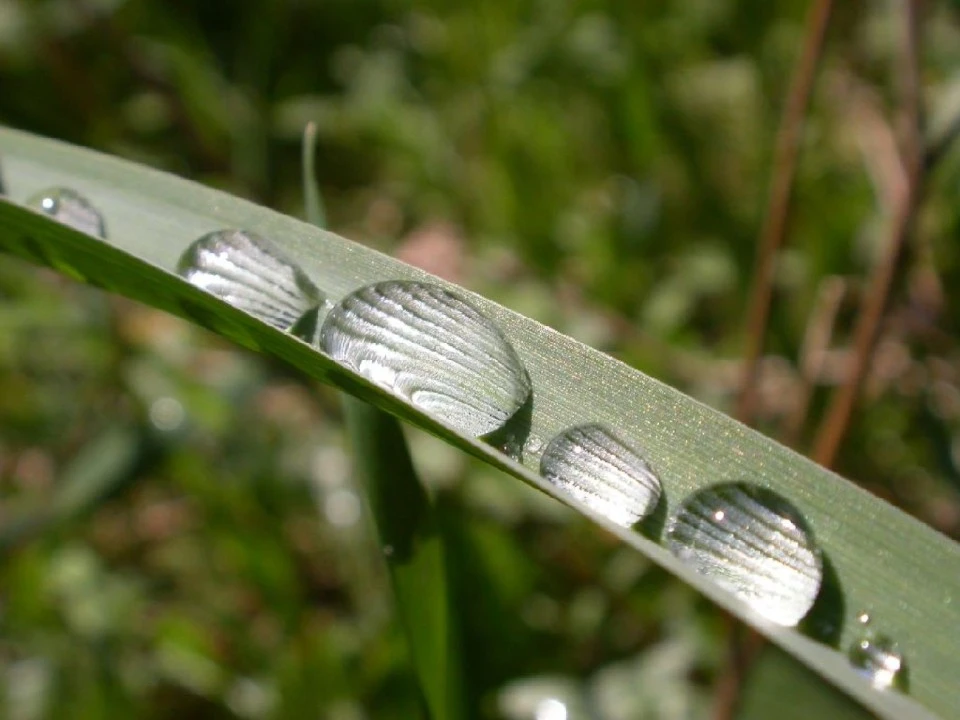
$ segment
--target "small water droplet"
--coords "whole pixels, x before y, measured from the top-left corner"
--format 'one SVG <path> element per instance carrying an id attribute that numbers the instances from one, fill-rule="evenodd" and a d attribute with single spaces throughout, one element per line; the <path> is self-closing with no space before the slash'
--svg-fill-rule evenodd
<path id="1" fill-rule="evenodd" d="M 727 483 L 706 488 L 689 497 L 679 508 L 667 527 L 667 545 L 676 556 L 692 565 L 699 572 L 710 577 L 769 620 L 787 626 L 795 626 L 812 607 L 821 586 L 823 571 L 821 554 L 799 511 L 783 497 L 762 487 L 741 483 Z"/>
<path id="2" fill-rule="evenodd" d="M 178 271 L 187 281 L 280 330 L 288 330 L 302 317 L 324 303 L 323 295 L 298 266 L 270 241 L 253 232 L 238 230 L 223 230 L 206 234 L 193 243 L 184 253 L 178 264 Z"/>
<path id="3" fill-rule="evenodd" d="M 423 411 L 474 437 L 485 437 L 504 427 L 530 399 L 531 382 L 515 350 L 497 325 L 472 304 L 440 286 L 425 282 L 389 281 L 364 287 L 347 296 L 329 312 L 320 331 L 320 347 L 334 359 L 353 369 L 377 385 L 409 401 Z"/>
<path id="4" fill-rule="evenodd" d="M 662 490 L 659 480 L 642 456 L 610 430 L 600 424 L 588 424 L 567 429 L 552 439 L 541 458 L 540 471 L 544 478 L 613 522 L 629 528 L 652 511 L 659 501 Z"/>
<path id="5" fill-rule="evenodd" d="M 528 454 L 535 455 L 540 454 L 544 447 L 543 439 L 535 435 L 531 435 L 527 440 L 523 447 L 523 452 Z"/>
<path id="6" fill-rule="evenodd" d="M 27 205 L 44 213 L 64 224 L 82 232 L 99 237 L 106 237 L 105 221 L 99 211 L 83 196 L 74 190 L 62 187 L 49 189 L 35 194 L 27 201 Z"/>
<path id="7" fill-rule="evenodd" d="M 870 627 L 871 619 L 868 613 L 862 612 L 857 615 L 857 621 L 860 626 L 858 635 L 851 644 L 848 655 L 851 665 L 872 684 L 874 688 L 881 690 L 895 689 L 903 691 L 907 690 L 907 668 L 904 656 L 896 643 L 890 637 L 876 632 Z"/>

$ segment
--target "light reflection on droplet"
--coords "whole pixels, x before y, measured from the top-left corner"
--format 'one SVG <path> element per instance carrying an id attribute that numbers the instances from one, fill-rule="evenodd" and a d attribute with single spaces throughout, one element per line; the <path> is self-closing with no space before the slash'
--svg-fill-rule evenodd
<path id="1" fill-rule="evenodd" d="M 660 501 L 662 490 L 659 480 L 639 451 L 627 443 L 609 428 L 595 422 L 566 429 L 551 440 L 540 459 L 540 473 L 549 482 L 611 521 L 625 527 L 632 526 L 652 512 Z"/>
<path id="2" fill-rule="evenodd" d="M 666 534 L 667 545 L 674 554 L 739 598 L 767 619 L 786 626 L 795 626 L 810 610 L 819 592 L 823 576 L 821 554 L 799 511 L 783 497 L 762 487 L 743 483 L 725 483 L 705 488 L 685 500 L 670 521 Z"/>
<path id="3" fill-rule="evenodd" d="M 334 359 L 392 393 L 407 400 L 425 412 L 474 437 L 488 437 L 505 427 L 527 403 L 532 392 L 529 377 L 512 345 L 497 324 L 472 303 L 441 286 L 425 282 L 387 281 L 361 288 L 341 300 L 328 314 L 320 332 L 320 347 Z"/>
<path id="4" fill-rule="evenodd" d="M 897 643 L 887 636 L 872 629 L 870 615 L 866 612 L 859 612 L 856 619 L 859 625 L 859 632 L 848 651 L 848 657 L 853 668 L 870 682 L 873 687 L 879 690 L 897 689 L 903 691 L 907 690 L 907 671 L 905 658 Z"/>
<path id="5" fill-rule="evenodd" d="M 230 229 L 208 233 L 191 244 L 183 254 L 178 263 L 177 272 L 192 284 L 281 330 L 291 330 L 301 318 L 309 315 L 324 303 L 324 295 L 291 258 L 272 242 L 254 232 Z"/>
<path id="6" fill-rule="evenodd" d="M 531 435 L 527 440 L 523 447 L 524 454 L 536 455 L 542 452 L 544 447 L 544 443 L 542 439 L 535 435 Z"/>
<path id="7" fill-rule="evenodd" d="M 63 224 L 85 233 L 99 237 L 106 237 L 105 225 L 102 214 L 82 195 L 73 189 L 60 187 L 46 190 L 35 194 L 27 202 L 28 206 L 39 210 L 55 219 Z"/>

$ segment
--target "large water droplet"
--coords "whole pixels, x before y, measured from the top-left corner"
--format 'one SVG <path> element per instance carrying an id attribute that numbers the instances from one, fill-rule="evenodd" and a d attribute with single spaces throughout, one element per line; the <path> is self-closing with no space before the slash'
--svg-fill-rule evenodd
<path id="1" fill-rule="evenodd" d="M 610 430 L 598 424 L 590 424 L 566 429 L 550 441 L 541 458 L 540 473 L 548 480 L 611 521 L 627 527 L 632 526 L 655 508 L 661 496 L 660 482 L 643 457 Z"/>
<path id="2" fill-rule="evenodd" d="M 904 656 L 895 642 L 886 635 L 874 632 L 870 625 L 870 616 L 862 612 L 857 619 L 860 626 L 858 635 L 849 648 L 848 655 L 851 665 L 877 689 L 884 690 L 890 689 L 907 690 L 907 668 Z"/>
<path id="3" fill-rule="evenodd" d="M 84 196 L 69 188 L 53 188 L 35 194 L 27 201 L 27 205 L 43 212 L 64 224 L 82 232 L 99 237 L 106 237 L 105 223 L 101 214 Z"/>
<path id="4" fill-rule="evenodd" d="M 192 244 L 183 254 L 178 264 L 178 271 L 185 279 L 237 308 L 249 313 L 278 329 L 287 330 L 306 314 L 315 310 L 324 300 L 323 295 L 298 266 L 268 240 L 253 232 L 238 230 L 223 230 L 204 235 Z"/>
<path id="5" fill-rule="evenodd" d="M 529 378 L 513 347 L 496 324 L 472 304 L 438 285 L 412 281 L 388 281 L 365 287 L 349 295 L 331 310 L 321 329 L 320 345 L 331 357 L 355 370 L 372 382 L 409 401 L 425 412 L 474 437 L 487 436 L 503 427 L 529 400 L 531 389 Z"/>
<path id="6" fill-rule="evenodd" d="M 799 511 L 783 497 L 762 487 L 740 483 L 730 483 L 709 487 L 694 494 L 684 502 L 668 525 L 667 544 L 672 552 L 745 602 L 767 619 L 786 626 L 796 625 L 810 609 L 817 597 L 823 576 L 821 555 Z"/>

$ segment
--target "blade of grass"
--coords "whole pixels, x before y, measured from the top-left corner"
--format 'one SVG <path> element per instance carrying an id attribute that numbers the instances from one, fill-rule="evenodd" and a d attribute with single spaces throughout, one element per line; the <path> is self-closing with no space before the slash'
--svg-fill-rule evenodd
<path id="1" fill-rule="evenodd" d="M 347 396 L 343 402 L 354 455 L 355 469 L 362 478 L 395 593 L 399 615 L 407 636 L 414 667 L 417 673 L 430 716 L 436 720 L 461 718 L 458 655 L 446 584 L 444 550 L 433 505 L 417 479 L 400 425 L 396 418 L 361 400 Z"/>
<path id="2" fill-rule="evenodd" d="M 24 208 L 0 200 L 0 247 L 38 262 L 60 267 L 64 272 L 197 321 L 241 345 L 265 352 L 417 425 L 569 505 L 754 628 L 879 716 L 896 719 L 960 715 L 960 686 L 955 682 L 960 665 L 955 649 L 960 643 L 960 546 L 844 480 L 756 432 L 609 357 L 489 301 L 397 261 L 296 220 L 185 180 L 91 152 L 0 128 L 0 148 L 12 197 L 21 199 L 48 185 L 67 185 L 82 191 L 107 215 L 113 235 L 107 242 L 78 233 Z M 838 646 L 846 646 L 855 635 L 849 619 L 858 609 L 868 609 L 884 632 L 898 640 L 910 660 L 912 697 L 874 691 L 848 664 L 845 655 L 794 630 L 770 624 L 652 540 L 610 523 L 539 477 L 536 457 L 515 461 L 486 444 L 460 434 L 335 363 L 320 352 L 189 285 L 171 272 L 183 250 L 200 234 L 225 227 L 243 227 L 270 237 L 334 299 L 367 283 L 385 279 L 426 279 L 465 294 L 501 327 L 525 363 L 534 387 L 532 434 L 545 439 L 578 422 L 595 421 L 615 427 L 625 439 L 645 448 L 663 483 L 668 516 L 690 493 L 724 480 L 756 482 L 787 497 L 803 514 L 836 572 L 831 609 L 841 613 Z"/>
<path id="3" fill-rule="evenodd" d="M 434 507 L 416 473 L 399 421 L 385 412 L 348 394 L 342 394 L 342 400 L 353 452 L 354 467 L 365 490 L 389 571 L 399 613 L 425 702 L 433 720 L 456 720 L 461 717 L 460 664 L 446 577 L 444 550 Z M 325 218 L 314 165 L 316 129 L 312 123 L 305 128 L 302 159 L 305 208 L 308 221 L 323 230 Z"/>
<path id="4" fill-rule="evenodd" d="M 308 222 L 321 229 L 326 229 L 327 222 L 325 208 L 315 173 L 315 163 L 317 128 L 315 123 L 311 122 L 305 126 L 302 151 L 303 186 L 305 213 Z"/>

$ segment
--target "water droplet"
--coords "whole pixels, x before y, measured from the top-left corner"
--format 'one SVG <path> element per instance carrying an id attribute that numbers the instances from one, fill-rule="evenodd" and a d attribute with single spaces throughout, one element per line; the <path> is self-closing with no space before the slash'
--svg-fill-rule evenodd
<path id="1" fill-rule="evenodd" d="M 355 370 L 372 382 L 409 401 L 425 412 L 474 437 L 484 437 L 505 426 L 529 400 L 531 389 L 530 380 L 517 354 L 498 326 L 472 304 L 438 285 L 420 282 L 388 281 L 365 287 L 349 295 L 330 311 L 320 332 L 320 346 L 334 359 Z"/>
<path id="2" fill-rule="evenodd" d="M 203 235 L 185 251 L 178 264 L 178 272 L 192 284 L 281 330 L 288 330 L 303 316 L 324 302 L 323 295 L 298 266 L 279 249 L 266 239 L 253 232 L 237 230 L 223 230 Z"/>
<path id="3" fill-rule="evenodd" d="M 99 237 L 106 237 L 105 223 L 102 216 L 86 198 L 77 192 L 69 188 L 52 188 L 33 195 L 27 202 L 29 206 L 41 211 L 62 223 L 82 232 Z"/>
<path id="4" fill-rule="evenodd" d="M 552 439 L 541 458 L 540 473 L 549 481 L 613 522 L 627 527 L 632 526 L 655 508 L 661 496 L 660 482 L 643 457 L 610 430 L 598 424 L 588 424 L 567 429 Z"/>
<path id="5" fill-rule="evenodd" d="M 531 435 L 527 440 L 523 447 L 523 452 L 533 455 L 540 454 L 544 447 L 543 439 L 535 435 Z"/>
<path id="6" fill-rule="evenodd" d="M 667 544 L 672 552 L 745 602 L 761 615 L 774 622 L 793 627 L 807 614 L 817 597 L 823 576 L 821 555 L 799 511 L 778 494 L 758 486 L 741 483 L 729 483 L 709 487 L 694 494 L 684 502 L 670 522 L 667 531 Z"/>
<path id="7" fill-rule="evenodd" d="M 857 621 L 860 625 L 860 632 L 849 648 L 848 657 L 852 666 L 872 684 L 874 688 L 881 690 L 894 689 L 907 690 L 907 668 L 904 656 L 894 641 L 886 635 L 874 632 L 870 626 L 870 616 L 864 612 L 857 615 Z"/>

